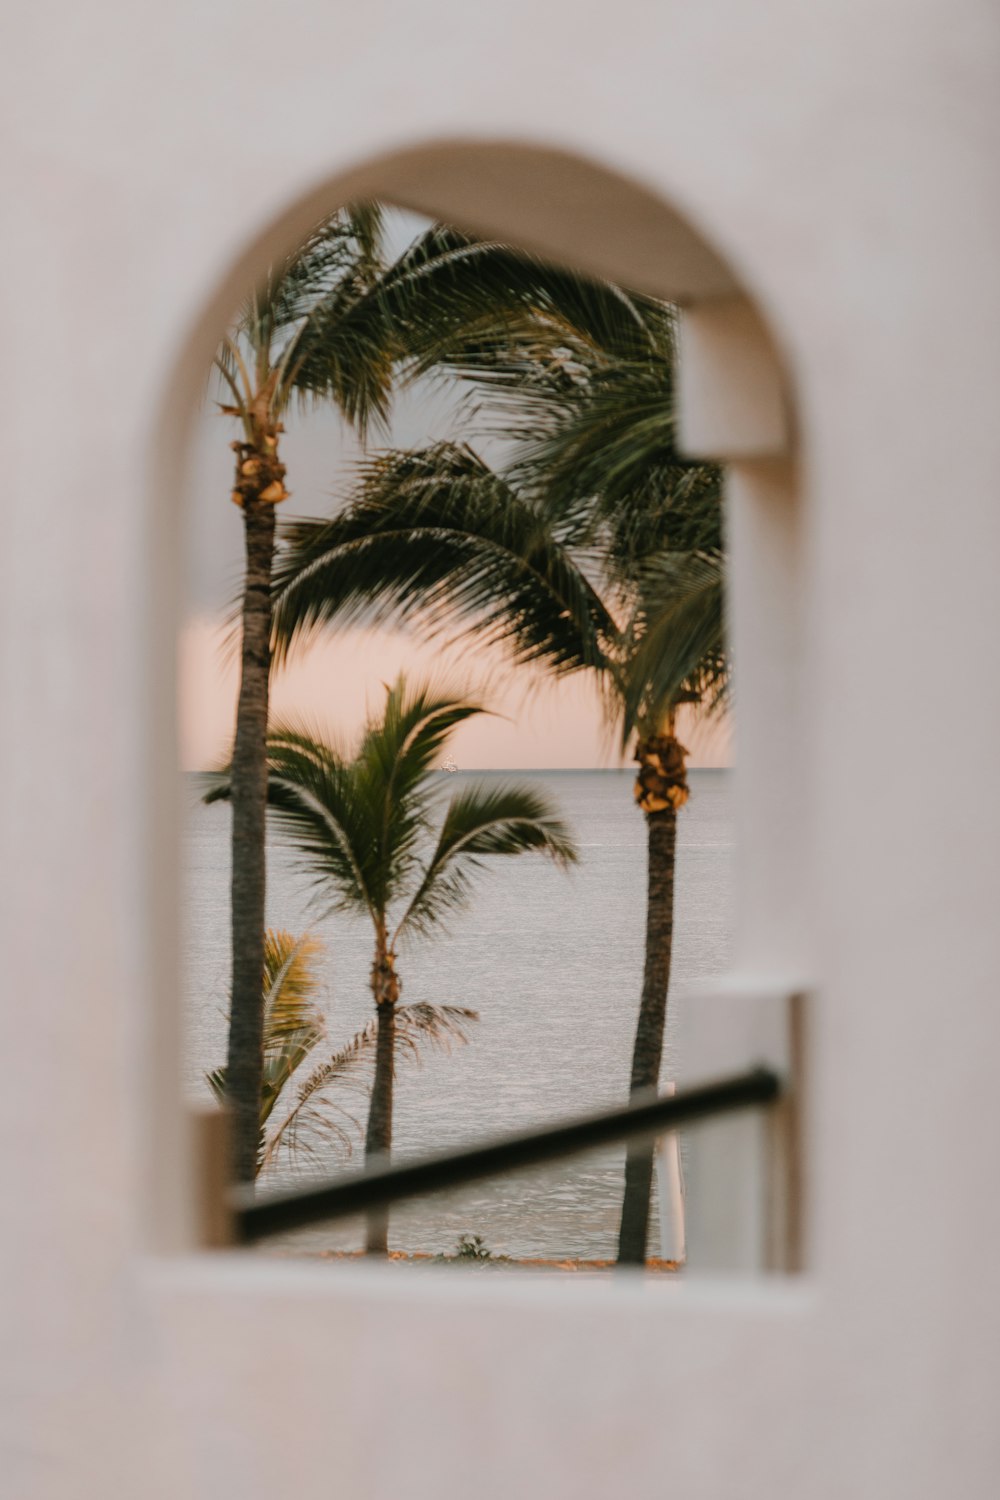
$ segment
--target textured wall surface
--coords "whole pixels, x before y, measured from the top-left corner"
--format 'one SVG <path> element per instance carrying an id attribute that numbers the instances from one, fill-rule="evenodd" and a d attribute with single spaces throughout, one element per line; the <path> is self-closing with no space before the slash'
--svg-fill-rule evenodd
<path id="1" fill-rule="evenodd" d="M 1000 1134 L 997 711 L 1000 327 L 998 17 L 989 0 L 717 0 L 460 4 L 455 1 L 137 6 L 95 0 L 88 7 L 43 3 L 9 16 L 2 58 L 5 156 L 0 417 L 6 466 L 0 563 L 0 930 L 5 958 L 0 1411 L 3 1491 L 19 1500 L 312 1496 L 577 1500 L 669 1493 L 691 1500 L 993 1496 L 999 1478 L 996 1140 Z M 794 403 L 797 461 L 743 460 L 734 478 L 737 644 L 747 659 L 738 730 L 746 857 L 742 965 L 814 986 L 808 1171 L 810 1272 L 794 1281 L 634 1285 L 441 1281 L 194 1253 L 186 1220 L 187 1166 L 175 1087 L 172 632 L 187 420 L 212 345 L 246 278 L 322 209 L 374 190 L 694 301 L 748 291 L 781 351 Z M 932 1202 L 937 1235 L 916 1236 Z"/>

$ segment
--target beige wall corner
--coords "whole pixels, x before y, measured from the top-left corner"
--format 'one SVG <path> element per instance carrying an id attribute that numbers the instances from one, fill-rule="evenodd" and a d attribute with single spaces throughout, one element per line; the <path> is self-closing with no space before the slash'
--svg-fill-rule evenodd
<path id="1" fill-rule="evenodd" d="M 679 437 L 683 450 L 693 457 L 726 460 L 779 457 L 789 452 L 792 440 L 790 406 L 781 367 L 772 342 L 756 308 L 746 298 L 738 297 L 704 302 L 683 311 L 680 321 Z"/>

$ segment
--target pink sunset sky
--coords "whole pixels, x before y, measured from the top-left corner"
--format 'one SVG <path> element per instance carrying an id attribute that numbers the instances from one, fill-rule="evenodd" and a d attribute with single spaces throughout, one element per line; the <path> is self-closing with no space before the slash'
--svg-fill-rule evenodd
<path id="1" fill-rule="evenodd" d="M 380 707 L 384 684 L 403 671 L 470 694 L 494 712 L 460 726 L 449 749 L 460 768 L 588 768 L 620 765 L 616 738 L 603 718 L 601 705 L 591 680 L 581 673 L 555 684 L 530 668 L 511 674 L 496 659 L 467 646 L 449 649 L 424 646 L 397 632 L 354 629 L 315 641 L 273 679 L 272 718 L 294 721 L 350 744 L 369 712 Z M 180 755 L 184 770 L 202 770 L 226 760 L 233 737 L 239 664 L 227 643 L 227 632 L 218 618 L 204 615 L 187 621 L 180 639 Z M 692 765 L 727 765 L 730 759 L 728 727 L 687 721 L 680 735 L 692 752 Z"/>

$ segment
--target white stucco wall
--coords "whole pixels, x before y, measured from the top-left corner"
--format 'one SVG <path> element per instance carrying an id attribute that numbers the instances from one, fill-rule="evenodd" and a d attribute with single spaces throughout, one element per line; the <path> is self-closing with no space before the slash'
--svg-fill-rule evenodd
<path id="1" fill-rule="evenodd" d="M 9 18 L 2 58 L 5 144 L 2 412 L 7 473 L 0 571 L 0 824 L 4 1034 L 0 1411 L 3 1489 L 13 1497 L 391 1496 L 588 1497 L 668 1493 L 686 1497 L 992 1496 L 1000 1468 L 992 1395 L 1000 1369 L 995 1281 L 1000 939 L 995 914 L 1000 836 L 996 678 L 1000 355 L 997 14 L 987 0 L 794 0 L 463 5 L 176 4 L 155 9 L 97 0 L 87 8 L 43 4 Z M 263 245 L 309 220 L 324 182 L 351 191 L 382 179 L 369 164 L 410 145 L 479 139 L 558 148 L 643 184 L 702 231 L 722 260 L 690 259 L 703 294 L 729 291 L 722 261 L 751 289 L 786 357 L 799 425 L 801 597 L 795 632 L 807 682 L 794 713 L 802 798 L 775 806 L 762 871 L 777 847 L 801 864 L 788 944 L 767 901 L 745 940 L 744 964 L 807 971 L 817 993 L 809 1141 L 811 1273 L 792 1282 L 684 1286 L 421 1282 L 396 1275 L 165 1253 L 182 1234 L 183 1160 L 172 1148 L 171 1027 L 155 1021 L 170 992 L 170 615 L 184 392 Z M 672 224 L 623 188 L 620 203 L 567 172 L 530 178 L 495 228 L 654 283 Z M 763 695 L 742 705 L 745 827 L 755 827 L 752 777 L 777 743 Z M 747 464 L 738 477 L 759 539 L 767 477 Z M 485 207 L 489 184 L 455 158 L 456 200 Z M 176 1176 L 144 1192 L 152 1137 Z"/>

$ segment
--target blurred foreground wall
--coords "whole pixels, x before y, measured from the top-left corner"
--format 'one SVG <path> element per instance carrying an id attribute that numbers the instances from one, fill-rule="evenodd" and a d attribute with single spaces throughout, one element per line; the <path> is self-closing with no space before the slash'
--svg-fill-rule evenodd
<path id="1" fill-rule="evenodd" d="M 676 1495 L 687 1500 L 994 1496 L 1000 1476 L 994 1390 L 1000 1373 L 996 1279 L 1000 926 L 996 918 L 1000 832 L 996 650 L 1000 620 L 1000 285 L 997 274 L 1000 20 L 989 0 L 812 0 L 510 4 L 177 3 L 152 9 L 96 0 L 11 12 L 2 51 L 5 166 L 2 301 L 3 544 L 0 548 L 0 862 L 5 1054 L 0 1175 L 0 1488 L 14 1500 L 343 1496 L 345 1500 Z M 807 1270 L 800 1277 L 691 1279 L 682 1286 L 467 1278 L 458 1283 L 198 1251 L 192 1225 L 192 1162 L 177 1097 L 173 641 L 188 422 L 214 342 L 246 281 L 320 213 L 361 192 L 380 194 L 684 300 L 693 338 L 687 429 L 693 450 L 733 460 L 736 650 L 747 662 L 736 730 L 745 857 L 737 989 L 760 983 L 810 987 Z"/>

